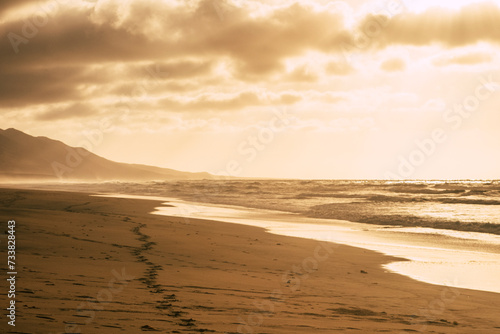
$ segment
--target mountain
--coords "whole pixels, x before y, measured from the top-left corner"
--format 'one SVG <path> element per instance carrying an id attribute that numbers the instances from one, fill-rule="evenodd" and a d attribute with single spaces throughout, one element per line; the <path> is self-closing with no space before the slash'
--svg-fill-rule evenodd
<path id="1" fill-rule="evenodd" d="M 197 173 L 183 172 L 171 169 L 135 164 L 130 164 L 115 162 L 96 155 L 83 148 L 71 147 L 62 142 L 45 137 L 35 137 L 18 130 L 11 128 L 6 130 L 0 129 L 0 180 L 58 180 L 81 181 L 100 181 L 113 180 L 136 181 L 185 179 L 205 179 L 215 177 L 208 173 Z"/>

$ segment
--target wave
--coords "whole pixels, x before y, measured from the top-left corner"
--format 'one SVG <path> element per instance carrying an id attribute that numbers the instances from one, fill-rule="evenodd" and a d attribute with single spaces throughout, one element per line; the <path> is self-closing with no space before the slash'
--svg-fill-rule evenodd
<path id="1" fill-rule="evenodd" d="M 441 217 L 435 214 L 423 215 L 417 215 L 421 212 L 417 208 L 379 206 L 375 203 L 359 203 L 353 203 L 341 204 L 337 203 L 314 206 L 305 214 L 312 218 L 336 219 L 369 224 L 409 227 L 423 227 L 471 232 L 479 232 L 500 235 L 500 224 L 493 222 L 459 220 L 452 217 Z M 406 213 L 399 213 L 404 210 Z M 388 212 L 388 214 L 383 214 L 383 212 Z M 460 212 L 458 216 L 463 215 Z M 439 211 L 438 207 L 435 211 Z"/>
<path id="2" fill-rule="evenodd" d="M 292 212 L 316 218 L 338 219 L 364 223 L 411 227 L 424 227 L 500 234 L 500 180 L 453 180 L 429 180 L 399 181 L 365 180 L 252 180 L 208 180 L 186 181 L 163 181 L 138 183 L 122 182 L 70 185 L 70 190 L 80 189 L 90 192 L 103 192 L 170 197 L 203 203 L 239 205 L 247 207 Z"/>

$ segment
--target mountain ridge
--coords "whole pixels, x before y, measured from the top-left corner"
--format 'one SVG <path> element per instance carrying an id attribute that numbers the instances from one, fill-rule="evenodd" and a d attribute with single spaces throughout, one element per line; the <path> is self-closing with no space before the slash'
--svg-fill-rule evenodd
<path id="1" fill-rule="evenodd" d="M 95 154 L 82 147 L 74 147 L 67 145 L 61 141 L 42 136 L 35 137 L 14 128 L 0 129 L 0 180 L 56 180 L 79 181 L 142 181 L 165 180 L 208 179 L 216 177 L 206 172 L 193 173 L 180 171 L 172 169 L 146 165 L 115 162 Z"/>

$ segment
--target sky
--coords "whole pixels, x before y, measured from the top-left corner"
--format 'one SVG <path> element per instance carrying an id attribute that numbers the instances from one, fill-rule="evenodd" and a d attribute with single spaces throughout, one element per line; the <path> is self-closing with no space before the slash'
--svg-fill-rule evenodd
<path id="1" fill-rule="evenodd" d="M 187 171 L 207 171 L 215 174 L 236 176 L 323 179 L 481 179 L 500 178 L 500 112 L 500 1 L 432 1 L 428 0 L 346 1 L 203 0 L 199 1 L 37 0 L 4 0 L 0 5 L 0 126 L 4 129 L 13 127 L 32 135 L 50 137 L 74 146 L 82 146 L 99 155 L 115 161 L 147 164 Z"/>

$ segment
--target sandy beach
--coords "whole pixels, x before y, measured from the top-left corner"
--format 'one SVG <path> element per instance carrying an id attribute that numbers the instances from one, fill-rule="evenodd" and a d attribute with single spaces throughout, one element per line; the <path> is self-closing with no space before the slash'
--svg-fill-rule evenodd
<path id="1" fill-rule="evenodd" d="M 4 315 L 0 327 L 5 333 L 139 333 L 143 331 L 156 331 L 166 333 L 375 333 L 402 333 L 411 332 L 434 333 L 500 333 L 500 294 L 425 284 L 385 270 L 381 266 L 395 259 L 369 250 L 305 239 L 273 235 L 260 228 L 213 221 L 161 216 L 150 214 L 161 201 L 97 197 L 82 193 L 5 189 L 0 189 L 3 236 L 8 220 L 16 220 L 17 259 L 16 304 L 16 327 L 9 326 Z M 5 283 L 7 253 L 6 238 L 2 236 L 0 246 L 2 276 Z M 1 298 L 4 307 L 9 302 L 4 292 Z"/>

